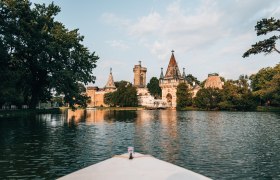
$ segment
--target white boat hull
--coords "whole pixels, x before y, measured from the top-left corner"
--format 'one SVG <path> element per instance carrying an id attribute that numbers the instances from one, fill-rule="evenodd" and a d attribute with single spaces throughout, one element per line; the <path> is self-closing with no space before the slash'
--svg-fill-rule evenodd
<path id="1" fill-rule="evenodd" d="M 108 179 L 124 180 L 128 179 L 133 180 L 157 180 L 161 179 L 170 180 L 184 180 L 188 179 L 203 180 L 209 179 L 209 178 L 178 166 L 172 164 L 155 158 L 151 156 L 138 153 L 133 154 L 134 159 L 130 160 L 128 153 L 119 156 L 115 156 L 109 159 L 85 168 L 72 173 L 61 178 L 61 180 L 79 179 L 110 180 Z"/>

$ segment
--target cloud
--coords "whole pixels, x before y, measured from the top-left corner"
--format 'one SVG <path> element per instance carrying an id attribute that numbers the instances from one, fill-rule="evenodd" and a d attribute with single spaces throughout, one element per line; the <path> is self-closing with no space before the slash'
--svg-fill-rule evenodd
<path id="1" fill-rule="evenodd" d="M 173 49 L 177 50 L 182 53 L 185 53 L 195 49 L 202 49 L 207 44 L 219 41 L 220 38 L 227 35 L 228 32 L 222 28 L 221 22 L 223 14 L 218 12 L 211 8 L 208 1 L 204 4 L 198 8 L 189 12 L 184 10 L 181 5 L 179 1 L 170 4 L 166 9 L 166 14 L 162 16 L 154 12 L 143 17 L 138 21 L 133 24 L 133 27 L 137 27 L 137 31 L 130 31 L 130 34 L 134 35 L 143 39 L 150 39 L 144 43 L 150 49 L 151 53 L 156 55 L 160 59 L 166 58 L 170 54 L 170 50 Z M 149 30 L 149 34 L 153 34 L 153 38 L 147 37 L 147 29 Z"/>
<path id="2" fill-rule="evenodd" d="M 110 26 L 120 27 L 120 28 L 129 26 L 130 22 L 130 20 L 120 17 L 112 13 L 103 13 L 101 16 L 101 20 L 106 23 L 112 25 Z"/>
<path id="3" fill-rule="evenodd" d="M 159 30 L 159 29 L 162 25 L 163 22 L 162 21 L 161 16 L 156 12 L 154 12 L 146 16 L 140 17 L 137 23 L 133 24 L 129 27 L 129 32 L 132 36 L 133 35 L 140 37 L 146 35 L 150 33 L 154 33 Z"/>
<path id="4" fill-rule="evenodd" d="M 112 47 L 123 50 L 126 50 L 130 47 L 121 40 L 109 40 L 111 41 L 106 41 L 107 45 L 108 44 Z"/>
<path id="5" fill-rule="evenodd" d="M 127 35 L 126 37 L 142 46 L 156 57 L 156 61 L 167 61 L 173 48 L 180 64 L 194 67 L 193 69 L 189 68 L 192 73 L 200 73 L 200 77 L 205 77 L 208 72 L 220 72 L 228 78 L 249 72 L 253 72 L 256 69 L 266 65 L 259 62 L 252 65 L 246 58 L 247 62 L 242 58 L 242 54 L 253 44 L 261 38 L 256 36 L 254 29 L 257 21 L 263 18 L 267 18 L 273 16 L 280 17 L 280 1 L 274 0 L 269 1 L 257 0 L 234 0 L 230 1 L 208 0 L 202 0 L 194 3 L 189 1 L 175 1 L 166 6 L 164 10 L 157 11 L 153 9 L 151 12 L 136 17 L 130 17 L 122 18 L 115 14 L 103 14 L 104 22 L 111 25 L 121 27 L 123 33 Z M 258 58 L 261 56 L 254 56 Z"/>
<path id="6" fill-rule="evenodd" d="M 123 27 L 129 35 L 137 39 L 147 48 L 149 48 L 151 53 L 156 55 L 159 58 L 163 58 L 169 53 L 165 53 L 166 50 L 170 51 L 172 49 L 178 50 L 182 53 L 186 53 L 192 51 L 199 51 L 205 48 L 208 48 L 221 42 L 219 41 L 226 38 L 234 38 L 244 32 L 249 30 L 243 26 L 252 28 L 258 18 L 270 14 L 275 14 L 279 12 L 279 8 L 275 7 L 275 1 L 250 0 L 246 1 L 237 0 L 228 2 L 229 1 L 223 2 L 215 0 L 203 0 L 200 4 L 192 9 L 179 0 L 171 3 L 166 7 L 165 12 L 161 13 L 154 11 L 140 17 L 137 20 L 120 18 L 116 15 L 108 13 L 103 14 L 103 17 L 108 24 L 117 24 Z M 247 25 L 251 22 L 250 26 Z"/>

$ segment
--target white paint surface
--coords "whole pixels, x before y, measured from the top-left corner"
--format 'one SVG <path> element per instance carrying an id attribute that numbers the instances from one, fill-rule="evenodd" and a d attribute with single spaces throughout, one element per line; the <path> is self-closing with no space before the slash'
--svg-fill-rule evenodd
<path id="1" fill-rule="evenodd" d="M 134 160 L 128 160 L 128 154 L 124 154 L 120 156 L 115 156 L 109 159 L 93 165 L 72 173 L 61 178 L 61 180 L 80 179 L 87 180 L 85 179 L 104 180 L 114 179 L 117 180 L 183 180 L 190 179 L 199 180 L 203 180 L 210 179 L 206 177 L 183 168 L 164 161 L 159 160 L 151 156 L 138 153 L 134 153 Z"/>

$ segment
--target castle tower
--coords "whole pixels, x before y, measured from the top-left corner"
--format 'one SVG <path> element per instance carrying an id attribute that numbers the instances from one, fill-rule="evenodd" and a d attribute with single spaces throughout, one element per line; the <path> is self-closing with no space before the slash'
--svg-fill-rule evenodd
<path id="1" fill-rule="evenodd" d="M 176 94 L 177 90 L 177 86 L 182 82 L 187 83 L 187 82 L 184 76 L 185 76 L 185 72 L 183 73 L 183 77 L 181 74 L 177 63 L 174 54 L 174 50 L 170 51 L 172 52 L 167 70 L 166 71 L 165 76 L 163 76 L 163 69 L 161 69 L 160 82 L 160 86 L 162 90 L 162 100 L 166 101 L 170 107 L 176 107 L 176 101 L 177 97 Z"/>
<path id="2" fill-rule="evenodd" d="M 146 76 L 147 68 L 141 66 L 141 61 L 139 61 L 139 65 L 135 65 L 133 69 L 134 75 L 134 86 L 138 88 L 144 88 L 146 85 Z"/>
<path id="3" fill-rule="evenodd" d="M 110 72 L 108 80 L 104 88 L 106 90 L 104 91 L 110 92 L 115 90 L 116 88 L 113 78 L 112 72 L 112 68 L 110 68 Z"/>

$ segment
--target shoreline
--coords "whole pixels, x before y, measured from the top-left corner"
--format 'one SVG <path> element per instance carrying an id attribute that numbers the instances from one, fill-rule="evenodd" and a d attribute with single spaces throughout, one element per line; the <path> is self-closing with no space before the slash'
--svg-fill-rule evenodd
<path id="1" fill-rule="evenodd" d="M 40 109 L 26 109 L 6 110 L 0 110 L 0 117 L 5 117 L 16 116 L 32 114 L 62 114 L 62 113 L 71 108 L 65 107 L 60 107 L 60 108 Z M 225 111 L 232 112 L 280 112 L 280 107 L 259 106 L 258 106 L 255 110 L 249 111 L 226 110 L 211 110 L 201 109 L 193 107 L 187 107 L 181 110 L 177 110 L 178 111 L 212 111 L 221 112 Z M 138 107 L 93 107 L 85 108 L 83 109 L 85 110 L 110 110 L 125 111 L 129 111 L 148 110 L 175 110 L 177 109 L 151 109 L 140 106 Z M 82 109 L 84 108 L 79 108 L 77 109 Z"/>

